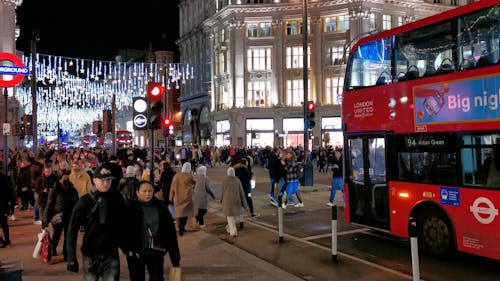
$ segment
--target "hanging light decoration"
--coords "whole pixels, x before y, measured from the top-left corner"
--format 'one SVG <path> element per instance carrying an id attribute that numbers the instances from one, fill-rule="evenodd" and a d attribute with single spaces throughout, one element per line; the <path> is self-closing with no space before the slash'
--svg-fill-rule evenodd
<path id="1" fill-rule="evenodd" d="M 169 85 L 173 82 L 177 85 L 192 77 L 193 69 L 188 65 L 173 63 L 164 64 L 156 63 L 121 62 L 101 61 L 37 54 L 35 58 L 35 69 L 37 80 L 37 89 L 36 98 L 38 106 L 37 118 L 38 130 L 46 133 L 57 132 L 58 127 L 67 132 L 76 132 L 100 118 L 103 110 L 112 108 L 113 94 L 116 98 L 116 111 L 130 110 L 133 97 L 145 96 L 145 86 L 150 79 Z M 17 87 L 16 96 L 20 103 L 24 108 L 25 114 L 31 114 L 32 104 L 30 77 Z M 22 59 L 25 65 L 32 66 L 31 56 L 23 56 Z M 168 76 L 164 75 L 167 70 Z"/>

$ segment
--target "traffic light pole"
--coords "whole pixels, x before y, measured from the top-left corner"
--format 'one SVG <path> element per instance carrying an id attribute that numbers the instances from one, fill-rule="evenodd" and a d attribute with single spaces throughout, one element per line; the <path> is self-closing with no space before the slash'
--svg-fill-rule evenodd
<path id="1" fill-rule="evenodd" d="M 150 138 L 151 136 L 151 141 L 150 146 L 151 154 L 150 165 L 151 163 L 150 174 L 150 182 L 152 183 L 153 189 L 155 186 L 154 169 L 155 165 L 155 161 L 154 144 L 154 134 L 155 130 L 154 129 L 150 129 L 151 133 Z"/>
<path id="2" fill-rule="evenodd" d="M 8 175 L 8 160 L 9 154 L 8 141 L 8 137 L 5 133 L 3 136 L 4 140 L 3 145 L 3 168 L 5 175 Z M 8 92 L 7 88 L 4 88 L 3 91 L 4 102 L 3 103 L 4 121 L 2 122 L 7 123 L 8 117 L 8 113 L 7 109 L 8 105 Z"/>
<path id="3" fill-rule="evenodd" d="M 302 25 L 303 47 L 303 108 L 304 130 L 304 149 L 303 161 L 304 175 L 301 184 L 305 186 L 312 186 L 314 181 L 313 176 L 313 166 L 308 154 L 309 154 L 309 123 L 307 119 L 308 110 L 307 107 L 309 98 L 308 93 L 308 31 L 307 8 L 308 4 L 308 0 L 303 0 L 303 14 Z"/>
<path id="4" fill-rule="evenodd" d="M 308 35 L 307 26 L 308 28 L 307 15 L 307 0 L 303 0 L 303 16 L 302 25 L 303 47 L 303 108 L 304 130 L 304 153 L 303 162 L 306 163 L 308 162 L 308 155 L 309 139 L 308 132 L 309 128 L 307 120 L 307 103 L 309 99 L 308 96 L 308 51 L 307 53 L 308 47 L 308 41 L 307 39 Z"/>

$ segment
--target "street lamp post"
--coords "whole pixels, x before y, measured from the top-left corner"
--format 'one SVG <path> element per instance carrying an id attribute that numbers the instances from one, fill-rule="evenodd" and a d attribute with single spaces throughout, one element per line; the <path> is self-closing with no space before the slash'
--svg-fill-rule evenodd
<path id="1" fill-rule="evenodd" d="M 308 38 L 307 23 L 307 0 L 303 0 L 303 16 L 302 25 L 303 47 L 303 107 L 304 129 L 304 162 L 307 162 L 308 158 L 308 153 L 309 142 L 308 131 L 309 129 L 308 122 L 306 122 L 307 116 L 306 117 L 307 111 L 306 107 L 308 100 L 308 51 L 307 53 L 308 47 L 308 43 L 307 36 Z"/>
<path id="2" fill-rule="evenodd" d="M 313 185 L 313 166 L 308 156 L 309 150 L 309 136 L 308 132 L 310 128 L 307 119 L 307 106 L 309 98 L 308 93 L 308 23 L 307 14 L 308 0 L 303 0 L 303 14 L 302 25 L 303 47 L 303 109 L 304 131 L 304 150 L 303 161 L 304 173 L 303 182 L 305 186 L 309 186 Z"/>
<path id="3" fill-rule="evenodd" d="M 33 144 L 33 151 L 36 152 L 38 144 L 37 129 L 37 104 L 36 93 L 37 89 L 36 66 L 36 42 L 39 41 L 39 35 L 36 29 L 33 29 L 32 33 L 31 44 L 31 87 L 32 109 L 32 124 L 33 132 L 32 130 Z"/>
<path id="4" fill-rule="evenodd" d="M 5 133 L 3 137 L 4 137 L 3 158 L 3 166 L 5 175 L 9 174 L 8 173 L 8 158 L 9 156 L 8 151 L 9 153 L 8 144 L 8 137 Z M 8 101 L 8 91 L 6 87 L 5 86 L 3 93 L 4 100 L 3 105 L 4 119 L 4 123 L 7 123 L 8 117 L 7 105 Z"/>

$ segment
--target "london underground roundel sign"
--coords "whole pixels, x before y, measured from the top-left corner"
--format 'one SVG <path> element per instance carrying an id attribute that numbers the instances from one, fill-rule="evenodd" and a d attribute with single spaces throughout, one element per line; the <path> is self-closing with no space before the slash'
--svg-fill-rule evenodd
<path id="1" fill-rule="evenodd" d="M 13 79 L 9 80 L 4 80 L 0 76 L 0 87 L 13 87 L 21 83 L 24 78 L 24 76 L 30 73 L 29 69 L 25 67 L 21 58 L 12 53 L 0 52 L 0 61 L 9 61 L 14 65 L 0 65 L 0 75 L 14 75 Z"/>

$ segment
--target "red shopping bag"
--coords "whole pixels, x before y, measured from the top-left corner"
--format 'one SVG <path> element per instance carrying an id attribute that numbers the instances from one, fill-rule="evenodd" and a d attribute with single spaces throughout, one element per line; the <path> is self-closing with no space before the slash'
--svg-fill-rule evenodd
<path id="1" fill-rule="evenodd" d="M 52 242 L 50 234 L 47 229 L 47 234 L 43 237 L 42 242 L 40 254 L 40 257 L 41 261 L 46 263 L 50 261 L 52 256 Z"/>

